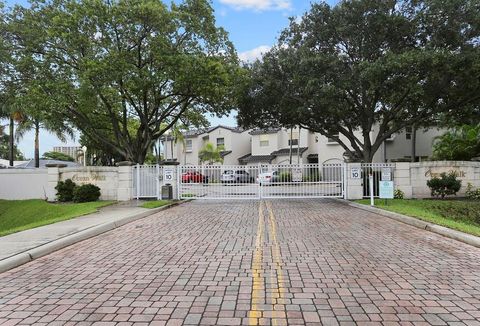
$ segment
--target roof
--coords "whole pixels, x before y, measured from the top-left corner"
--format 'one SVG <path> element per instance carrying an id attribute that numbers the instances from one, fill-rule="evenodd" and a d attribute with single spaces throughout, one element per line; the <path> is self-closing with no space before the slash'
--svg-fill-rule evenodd
<path id="1" fill-rule="evenodd" d="M 288 155 L 290 154 L 290 148 L 285 148 L 278 150 L 271 153 L 271 155 L 278 156 Z M 309 147 L 300 147 L 300 155 L 302 155 L 308 148 Z M 297 155 L 297 151 L 298 147 L 294 147 L 291 149 L 292 151 L 292 155 Z"/>
<path id="2" fill-rule="evenodd" d="M 222 151 L 220 152 L 220 156 L 223 158 L 231 153 L 232 153 L 231 149 L 230 151 Z"/>
<path id="3" fill-rule="evenodd" d="M 217 126 L 206 128 L 193 129 L 187 130 L 182 132 L 185 138 L 193 138 L 206 133 L 209 133 L 219 128 L 221 128 L 237 133 L 241 133 L 245 131 L 243 128 L 237 127 L 233 127 L 221 125 L 217 125 Z M 161 137 L 161 140 L 171 140 L 174 138 L 170 135 L 166 135 Z"/>
<path id="4" fill-rule="evenodd" d="M 272 155 L 254 155 L 248 154 L 243 156 L 238 159 L 242 164 L 253 163 L 266 163 L 264 162 L 270 163 L 276 157 Z"/>
<path id="5" fill-rule="evenodd" d="M 251 135 L 255 135 L 268 134 L 276 133 L 282 129 L 280 128 L 273 128 L 269 129 L 256 129 L 252 130 L 249 134 Z"/>
<path id="6" fill-rule="evenodd" d="M 63 164 L 67 166 L 68 167 L 75 167 L 82 166 L 76 162 L 67 161 L 55 160 L 50 160 L 40 159 L 39 164 L 39 168 L 46 168 L 47 163 L 48 164 Z M 35 160 L 29 160 L 28 162 L 15 166 L 17 168 L 35 168 Z"/>

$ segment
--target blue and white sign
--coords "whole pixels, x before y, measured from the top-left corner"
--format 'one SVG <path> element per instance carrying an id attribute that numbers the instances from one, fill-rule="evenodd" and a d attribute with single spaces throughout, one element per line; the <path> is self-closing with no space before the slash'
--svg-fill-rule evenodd
<path id="1" fill-rule="evenodd" d="M 394 197 L 394 186 L 393 181 L 380 181 L 379 193 L 379 197 L 383 199 L 393 199 Z"/>

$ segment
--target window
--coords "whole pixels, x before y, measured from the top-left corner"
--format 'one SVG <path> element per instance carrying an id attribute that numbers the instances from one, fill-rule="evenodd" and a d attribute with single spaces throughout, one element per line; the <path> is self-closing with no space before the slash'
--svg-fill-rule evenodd
<path id="1" fill-rule="evenodd" d="M 290 134 L 289 132 L 288 137 L 289 137 L 288 142 L 288 146 L 294 146 L 298 145 L 299 133 L 298 131 L 294 131 Z"/>
<path id="2" fill-rule="evenodd" d="M 216 140 L 216 144 L 217 148 L 221 148 L 219 147 L 223 148 L 225 147 L 225 143 L 224 138 L 217 138 Z"/>
<path id="3" fill-rule="evenodd" d="M 269 139 L 268 135 L 260 135 L 260 145 L 261 147 L 265 147 L 269 146 Z"/>
<path id="4" fill-rule="evenodd" d="M 412 136 L 412 127 L 407 127 L 405 128 L 406 134 L 406 138 L 407 140 L 411 140 Z"/>
<path id="5" fill-rule="evenodd" d="M 336 140 L 334 138 L 330 138 L 329 136 L 328 141 L 328 143 L 336 143 Z M 339 137 L 339 133 L 335 133 L 337 134 L 333 134 L 332 136 L 337 138 Z"/>
<path id="6" fill-rule="evenodd" d="M 187 139 L 185 142 L 185 151 L 188 152 L 192 152 L 192 141 L 191 139 Z"/>
<path id="7" fill-rule="evenodd" d="M 290 140 L 289 138 L 288 143 L 288 145 L 291 146 L 291 145 L 293 146 L 297 146 L 298 144 L 298 139 L 292 139 Z"/>

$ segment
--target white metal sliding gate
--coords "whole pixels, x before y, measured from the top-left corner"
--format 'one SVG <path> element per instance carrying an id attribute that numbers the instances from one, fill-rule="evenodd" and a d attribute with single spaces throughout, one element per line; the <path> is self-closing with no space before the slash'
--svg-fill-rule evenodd
<path id="1" fill-rule="evenodd" d="M 163 180 L 163 169 L 169 169 L 174 175 L 170 182 L 173 188 L 175 198 L 184 199 L 249 199 L 272 198 L 327 198 L 331 197 L 340 198 L 345 196 L 345 166 L 341 164 L 301 164 L 299 165 L 269 165 L 233 166 L 221 165 L 179 166 L 138 165 L 133 167 L 133 198 L 161 198 L 161 187 L 168 182 Z"/>

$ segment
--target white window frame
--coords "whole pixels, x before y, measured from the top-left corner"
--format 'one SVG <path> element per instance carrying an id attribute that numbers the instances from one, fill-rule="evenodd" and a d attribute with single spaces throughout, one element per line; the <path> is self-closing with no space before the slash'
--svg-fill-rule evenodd
<path id="1" fill-rule="evenodd" d="M 185 142 L 185 151 L 188 153 L 193 151 L 193 140 L 191 139 L 186 139 Z"/>

